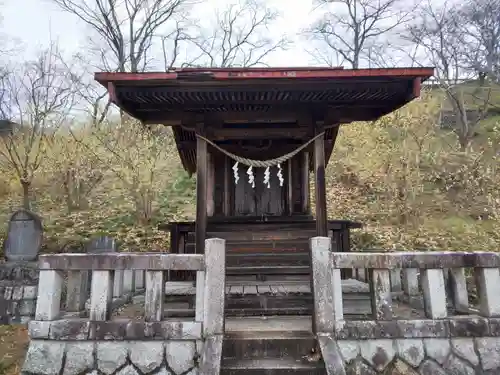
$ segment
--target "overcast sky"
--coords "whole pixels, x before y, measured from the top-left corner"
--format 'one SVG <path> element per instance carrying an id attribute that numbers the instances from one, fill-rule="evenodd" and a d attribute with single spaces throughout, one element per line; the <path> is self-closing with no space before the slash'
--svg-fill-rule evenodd
<path id="1" fill-rule="evenodd" d="M 59 41 L 60 45 L 66 53 L 81 52 L 85 50 L 86 36 L 88 28 L 81 24 L 77 18 L 59 10 L 48 0 L 0 0 L 4 4 L 1 9 L 3 21 L 2 25 L 3 33 L 8 35 L 10 40 L 14 40 L 17 46 L 22 46 L 23 57 L 31 56 L 42 47 L 46 47 L 51 39 Z M 311 21 L 312 0 L 268 0 L 268 5 L 273 5 L 280 10 L 283 16 L 272 28 L 276 35 L 283 33 L 293 37 Z M 304 43 L 296 36 L 294 45 L 286 51 L 279 52 L 271 56 L 267 61 L 270 66 L 306 66 L 312 63 L 310 55 L 304 51 Z M 203 16 L 207 11 L 228 2 L 228 0 L 208 0 L 202 5 L 195 8 L 196 17 Z"/>

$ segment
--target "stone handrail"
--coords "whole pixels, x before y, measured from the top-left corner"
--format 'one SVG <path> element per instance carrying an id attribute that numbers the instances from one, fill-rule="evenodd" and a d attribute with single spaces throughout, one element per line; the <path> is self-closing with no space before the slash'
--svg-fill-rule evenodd
<path id="1" fill-rule="evenodd" d="M 131 357 L 141 361 L 141 353 L 132 353 L 139 342 L 143 351 L 164 351 L 167 357 L 159 359 L 157 365 L 167 362 L 167 371 L 177 374 L 195 366 L 204 374 L 219 374 L 224 328 L 225 277 L 225 241 L 221 239 L 208 239 L 205 244 L 205 254 L 118 253 L 90 254 L 62 254 L 41 256 L 39 262 L 40 271 L 35 319 L 28 324 L 31 341 L 23 371 L 35 373 L 34 369 L 43 365 L 35 354 L 49 343 L 55 345 L 65 343 L 63 367 L 70 359 L 70 350 L 77 350 L 82 341 L 90 342 L 95 346 L 87 360 L 93 363 L 87 368 L 79 370 L 96 370 L 103 371 L 95 361 L 93 351 L 97 349 L 97 358 L 103 342 L 115 347 L 116 351 L 125 350 L 124 360 L 133 362 L 135 367 L 139 366 Z M 171 270 L 187 270 L 196 271 L 195 320 L 177 319 L 164 317 L 163 306 L 165 295 L 165 273 Z M 144 319 L 111 317 L 114 297 L 122 295 L 124 289 L 137 290 L 141 283 L 145 283 Z M 184 365 L 172 365 L 170 357 L 186 352 L 186 344 L 189 348 L 192 343 L 193 352 L 184 359 Z M 88 314 L 82 314 L 89 289 L 85 284 L 91 271 L 90 305 Z M 66 313 L 61 308 L 61 302 L 65 273 L 67 277 Z M 59 363 L 53 358 L 49 358 L 50 363 Z M 54 368 L 56 374 L 64 370 Z M 147 368 L 157 368 L 150 363 Z"/>
<path id="2" fill-rule="evenodd" d="M 329 237 L 314 237 L 311 241 L 316 332 L 328 374 L 343 375 L 356 372 L 362 374 L 378 374 L 398 373 L 425 375 L 431 374 L 458 375 L 500 374 L 500 254 L 487 252 L 404 252 L 382 253 L 332 253 Z M 370 284 L 371 316 L 355 320 L 344 317 L 340 270 L 345 268 L 354 269 Z M 405 307 L 413 313 L 402 318 L 394 316 L 405 306 L 393 304 L 393 298 L 401 294 L 414 298 L 422 297 L 425 317 L 417 314 L 411 308 Z M 472 268 L 478 290 L 479 306 L 476 312 L 469 309 L 465 269 Z M 449 315 L 447 303 L 445 272 L 450 274 L 448 284 L 451 288 L 452 300 L 455 310 L 469 315 Z"/>

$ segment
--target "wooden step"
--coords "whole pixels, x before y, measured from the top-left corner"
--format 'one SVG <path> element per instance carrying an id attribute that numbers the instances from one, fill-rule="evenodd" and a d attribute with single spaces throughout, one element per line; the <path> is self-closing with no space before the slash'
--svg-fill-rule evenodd
<path id="1" fill-rule="evenodd" d="M 311 271 L 309 266 L 293 266 L 289 265 L 279 266 L 259 266 L 230 266 L 226 267 L 226 275 L 242 275 L 246 274 L 269 275 L 281 275 L 290 274 L 309 275 Z"/>
<path id="2" fill-rule="evenodd" d="M 220 238 L 224 239 L 228 242 L 235 241 L 268 241 L 275 242 L 285 240 L 303 240 L 307 241 L 316 235 L 316 229 L 303 229 L 283 230 L 271 230 L 267 227 L 261 228 L 249 228 L 242 226 L 240 231 L 235 231 L 237 230 L 214 232 L 216 231 L 208 231 L 206 234 L 206 238 Z M 189 232 L 186 238 L 186 242 L 194 242 L 195 236 L 195 232 Z"/>
<path id="3" fill-rule="evenodd" d="M 226 258 L 226 267 L 241 267 L 264 266 L 310 266 L 310 261 L 309 254 L 300 252 L 294 253 L 284 253 L 278 254 L 274 253 L 260 254 L 228 254 Z"/>
<path id="4" fill-rule="evenodd" d="M 278 296 L 256 295 L 239 296 L 231 295 L 227 296 L 225 305 L 226 311 L 229 315 L 240 316 L 247 314 L 251 316 L 264 315 L 308 315 L 312 314 L 313 302 L 312 294 L 305 294 L 303 295 L 286 295 Z M 367 295 L 365 299 L 343 299 L 343 306 L 344 314 L 349 315 L 367 316 L 371 314 L 372 309 L 370 300 Z"/>
<path id="5" fill-rule="evenodd" d="M 264 240 L 260 241 L 256 240 L 248 241 L 226 240 L 226 250 L 228 254 L 237 253 L 246 253 L 250 254 L 259 253 L 280 253 L 303 252 L 309 251 L 309 240 L 296 240 L 292 239 L 290 240 L 284 240 L 274 241 Z M 195 253 L 195 245 L 194 241 L 189 241 L 185 243 L 185 253 Z"/>

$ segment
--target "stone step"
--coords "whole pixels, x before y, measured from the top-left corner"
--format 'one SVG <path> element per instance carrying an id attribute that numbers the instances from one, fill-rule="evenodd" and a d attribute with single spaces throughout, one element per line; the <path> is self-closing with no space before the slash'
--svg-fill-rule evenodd
<path id="1" fill-rule="evenodd" d="M 301 307 L 260 308 L 261 307 L 247 308 L 225 308 L 225 315 L 231 317 L 250 317 L 273 316 L 304 316 L 311 315 L 312 311 L 312 306 L 299 306 Z"/>
<path id="2" fill-rule="evenodd" d="M 304 375 L 326 375 L 326 370 L 322 362 L 312 364 L 308 363 L 303 363 L 300 359 L 288 358 L 271 358 L 267 359 L 224 359 L 222 363 L 221 375 L 291 375 L 303 374 Z"/>
<path id="3" fill-rule="evenodd" d="M 223 348 L 223 358 L 244 359 L 280 358 L 289 357 L 299 359 L 308 354 L 313 347 L 315 342 L 312 333 L 307 331 L 259 331 L 255 332 L 241 331 L 234 331 L 226 334 L 224 339 Z"/>

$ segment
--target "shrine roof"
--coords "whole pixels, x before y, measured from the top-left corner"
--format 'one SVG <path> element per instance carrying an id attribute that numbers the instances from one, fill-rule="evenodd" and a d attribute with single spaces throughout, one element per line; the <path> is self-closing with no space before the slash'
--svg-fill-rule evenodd
<path id="1" fill-rule="evenodd" d="M 338 113 L 342 117 L 347 117 L 341 122 L 371 120 L 392 111 L 419 95 L 420 83 L 433 75 L 433 68 L 358 69 L 354 70 L 338 68 L 318 68 L 189 68 L 177 69 L 167 72 L 137 73 L 113 73 L 101 72 L 95 74 L 95 79 L 107 89 L 114 104 L 132 116 L 145 123 L 165 123 L 173 125 L 182 120 L 186 114 L 201 114 L 226 111 L 265 112 L 275 109 L 293 108 L 298 105 L 308 107 L 336 107 L 338 112 L 349 112 L 348 116 Z M 362 106 L 369 107 L 369 111 L 358 111 Z M 415 88 L 415 80 L 420 81 Z"/>
<path id="2" fill-rule="evenodd" d="M 116 73 L 100 72 L 95 74 L 95 79 L 108 90 L 111 101 L 128 114 L 146 124 L 159 124 L 172 125 L 179 153 L 185 169 L 192 173 L 196 168 L 195 149 L 191 146 L 195 139 L 193 125 L 205 121 L 208 128 L 215 126 L 218 138 L 212 140 L 236 142 L 240 139 L 248 139 L 249 133 L 244 124 L 248 123 L 261 140 L 273 139 L 286 143 L 285 148 L 272 146 L 271 150 L 283 152 L 286 147 L 292 147 L 293 142 L 303 142 L 310 137 L 310 130 L 304 127 L 303 123 L 312 120 L 326 125 L 325 144 L 325 155 L 328 160 L 332 152 L 338 128 L 330 127 L 355 121 L 372 121 L 399 108 L 420 95 L 421 83 L 433 75 L 434 68 L 353 69 L 313 67 L 289 67 L 285 68 L 191 68 L 173 69 L 167 72 L 129 73 Z M 308 115 L 310 120 L 303 121 L 299 115 Z M 225 124 L 223 131 L 220 126 L 221 122 Z"/>

